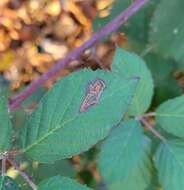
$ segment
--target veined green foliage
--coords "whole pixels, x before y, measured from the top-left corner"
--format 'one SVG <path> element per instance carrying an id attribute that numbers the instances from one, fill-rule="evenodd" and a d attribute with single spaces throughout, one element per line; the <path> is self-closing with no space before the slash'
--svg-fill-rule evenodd
<path id="1" fill-rule="evenodd" d="M 165 102 L 158 107 L 156 111 L 156 120 L 159 125 L 166 131 L 178 137 L 184 137 L 184 95 L 171 99 Z"/>
<path id="2" fill-rule="evenodd" d="M 122 77 L 127 77 L 125 78 L 132 77 L 136 77 L 140 79 L 139 83 L 137 86 L 136 91 L 134 95 L 133 101 L 129 109 L 129 115 L 134 115 L 134 116 L 143 114 L 149 107 L 150 106 L 153 94 L 153 82 L 151 74 L 146 65 L 144 61 L 138 56 L 136 54 L 130 53 L 120 48 L 117 48 L 114 56 L 113 61 L 112 70 Z"/>
<path id="3" fill-rule="evenodd" d="M 22 134 L 22 151 L 31 158 L 43 162 L 52 162 L 59 159 L 67 158 L 85 151 L 107 136 L 110 129 L 120 121 L 124 113 L 126 112 L 134 94 L 138 81 L 136 78 L 130 78 L 124 79 L 113 72 L 101 71 L 82 70 L 71 75 L 61 80 L 45 95 L 36 109 L 29 118 Z"/>
<path id="4" fill-rule="evenodd" d="M 130 120 L 121 124 L 121 125 L 114 129 L 110 136 L 106 140 L 101 148 L 99 163 L 99 168 L 104 180 L 107 185 L 109 190 L 120 190 L 124 189 L 129 190 L 134 190 L 132 189 L 142 190 L 147 188 L 151 180 L 151 174 L 152 168 L 150 158 L 150 140 L 145 136 L 141 127 L 138 121 L 134 120 Z"/>
<path id="5" fill-rule="evenodd" d="M 159 178 L 164 190 L 179 190 L 183 189 L 184 185 L 184 156 L 183 152 L 184 148 L 184 141 L 180 140 L 173 140 L 169 141 L 165 142 L 167 143 L 162 143 L 159 147 L 156 154 L 155 162 L 158 172 Z"/>

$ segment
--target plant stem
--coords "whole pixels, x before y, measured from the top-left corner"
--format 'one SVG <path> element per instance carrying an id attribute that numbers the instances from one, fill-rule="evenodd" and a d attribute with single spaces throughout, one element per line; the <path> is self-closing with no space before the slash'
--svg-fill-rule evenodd
<path id="1" fill-rule="evenodd" d="M 143 115 L 144 119 L 146 117 L 151 117 L 156 116 L 156 113 L 154 112 L 150 112 Z"/>
<path id="2" fill-rule="evenodd" d="M 4 176 L 6 172 L 6 157 L 4 155 L 1 161 L 2 162 L 1 165 L 1 175 Z"/>
<path id="3" fill-rule="evenodd" d="M 7 159 L 11 164 L 19 173 L 25 180 L 30 186 L 33 190 L 37 190 L 37 187 L 35 183 L 34 185 L 34 183 L 29 175 L 21 170 L 18 163 L 13 159 L 12 160 L 9 156 Z"/>
<path id="4" fill-rule="evenodd" d="M 157 137 L 162 141 L 165 142 L 168 140 L 164 139 L 166 138 L 162 136 L 159 132 L 155 130 L 153 126 L 143 117 L 138 117 L 138 120 L 147 128 Z"/>
<path id="5" fill-rule="evenodd" d="M 122 12 L 110 22 L 102 28 L 96 33 L 88 40 L 82 45 L 79 47 L 75 49 L 70 53 L 62 60 L 60 61 L 56 64 L 46 73 L 42 75 L 38 79 L 34 81 L 24 90 L 18 94 L 14 96 L 9 99 L 9 109 L 12 110 L 19 107 L 22 102 L 23 101 L 28 97 L 37 89 L 44 84 L 44 82 L 53 77 L 57 75 L 59 71 L 61 71 L 65 66 L 71 62 L 71 61 L 76 60 L 82 55 L 84 51 L 90 48 L 95 44 L 101 40 L 101 39 L 115 31 L 123 24 L 133 15 L 150 0 L 135 0 L 127 9 Z"/>

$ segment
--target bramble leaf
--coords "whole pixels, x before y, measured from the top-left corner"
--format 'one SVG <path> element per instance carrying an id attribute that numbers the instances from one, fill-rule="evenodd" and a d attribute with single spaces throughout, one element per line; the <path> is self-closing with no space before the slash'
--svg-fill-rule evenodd
<path id="1" fill-rule="evenodd" d="M 167 141 L 167 143 L 162 143 L 159 147 L 156 154 L 155 162 L 158 172 L 159 178 L 164 190 L 179 190 L 183 189 L 184 185 L 184 156 L 183 152 L 184 148 L 184 142 L 180 140 L 174 140 L 170 141 Z"/>
<path id="2" fill-rule="evenodd" d="M 58 176 L 56 176 L 45 180 L 38 186 L 38 190 L 62 190 L 60 189 L 67 190 L 91 190 L 91 189 L 85 186 L 80 184 L 73 180 L 69 178 Z"/>
<path id="3" fill-rule="evenodd" d="M 156 120 L 159 125 L 167 132 L 179 137 L 184 137 L 184 95 L 171 99 L 165 102 L 158 107 L 156 111 Z"/>
<path id="4" fill-rule="evenodd" d="M 120 48 L 117 48 L 113 59 L 113 63 L 112 67 L 113 71 L 117 73 L 122 77 L 128 78 L 131 77 L 136 77 L 140 79 L 139 83 L 137 86 L 133 101 L 129 109 L 129 115 L 140 115 L 144 113 L 149 107 L 150 106 L 153 94 L 153 82 L 151 74 L 146 65 L 144 61 L 138 56 L 136 54 L 130 53 Z"/>
<path id="5" fill-rule="evenodd" d="M 149 184 L 151 180 L 151 172 L 152 168 L 151 163 L 149 156 L 151 148 L 149 139 L 145 136 L 139 122 L 134 120 L 130 120 L 122 124 L 113 130 L 111 134 L 104 143 L 101 149 L 100 157 L 99 162 L 99 168 L 104 180 L 107 185 L 109 190 L 121 190 L 123 189 L 130 190 L 134 189 L 139 190 L 145 189 Z"/>
<path id="6" fill-rule="evenodd" d="M 22 151 L 31 158 L 43 162 L 53 162 L 60 159 L 71 157 L 87 150 L 99 141 L 106 137 L 111 127 L 119 122 L 131 102 L 138 80 L 136 79 L 123 79 L 113 72 L 101 71 L 82 70 L 71 75 L 59 81 L 42 99 L 36 110 L 32 114 L 29 118 L 22 134 L 22 141 L 23 147 Z M 97 101 L 94 97 L 94 81 L 97 86 L 95 88 L 101 95 L 96 105 L 91 105 L 86 111 L 86 106 L 90 105 L 90 102 Z M 102 92 L 99 92 L 101 84 L 96 82 L 103 81 L 105 87 Z"/>

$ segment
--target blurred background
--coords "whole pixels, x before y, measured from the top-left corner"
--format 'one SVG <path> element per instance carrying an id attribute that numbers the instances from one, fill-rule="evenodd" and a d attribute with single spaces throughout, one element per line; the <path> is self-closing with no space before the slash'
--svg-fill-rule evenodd
<path id="1" fill-rule="evenodd" d="M 96 13 L 96 4 L 93 0 L 83 1 L 71 1 L 49 0 L 1 0 L 0 3 L 0 71 L 4 76 L 8 80 L 11 82 L 11 89 L 16 90 L 27 84 L 31 81 L 37 78 L 41 74 L 47 71 L 56 61 L 65 57 L 70 50 L 81 45 L 91 34 L 91 21 L 94 17 Z M 63 75 L 67 73 L 67 71 L 63 71 Z"/>

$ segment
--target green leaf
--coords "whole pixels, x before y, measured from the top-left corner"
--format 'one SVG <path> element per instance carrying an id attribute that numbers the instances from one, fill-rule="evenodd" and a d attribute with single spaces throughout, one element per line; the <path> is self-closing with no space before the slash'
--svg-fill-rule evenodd
<path id="1" fill-rule="evenodd" d="M 45 180 L 38 186 L 38 190 L 62 190 L 60 189 L 65 190 L 93 190 L 85 186 L 80 184 L 73 180 L 69 178 L 58 176 L 56 176 Z"/>
<path id="2" fill-rule="evenodd" d="M 159 177 L 159 179 L 162 185 L 164 190 L 179 190 L 183 189 L 184 185 L 184 156 L 183 152 L 184 148 L 184 142 L 180 140 L 174 140 L 170 141 L 167 141 L 167 143 L 162 143 L 159 147 L 156 154 L 155 163 L 158 171 Z"/>
<path id="3" fill-rule="evenodd" d="M 112 131 L 111 135 L 107 139 L 104 143 L 101 150 L 99 162 L 99 168 L 102 175 L 107 185 L 109 190 L 123 190 L 121 189 L 130 190 L 134 189 L 139 190 L 145 189 L 149 184 L 151 180 L 151 173 L 152 169 L 151 162 L 149 156 L 151 148 L 149 139 L 145 136 L 139 122 L 135 120 L 130 120 L 124 123 L 123 123 Z"/>
<path id="4" fill-rule="evenodd" d="M 184 1 L 182 0 L 162 0 L 160 4 L 158 6 L 154 14 L 154 16 L 151 23 L 150 38 L 150 44 L 156 52 L 157 52 L 167 57 L 172 57 L 176 59 L 178 61 L 183 61 L 184 57 L 184 51 L 183 53 L 184 45 L 183 41 L 184 37 L 184 18 L 183 20 L 184 14 L 183 9 L 184 5 Z"/>
<path id="5" fill-rule="evenodd" d="M 2 96 L 1 98 L 0 96 L 0 124 L 1 122 L 0 127 L 0 153 L 7 151 L 11 146 L 12 127 L 8 111 L 8 103 L 6 98 Z"/>
<path id="6" fill-rule="evenodd" d="M 151 103 L 153 92 L 153 82 L 151 74 L 147 67 L 145 63 L 141 58 L 136 55 L 132 53 L 127 52 L 120 48 L 117 48 L 113 59 L 113 63 L 112 67 L 114 72 L 116 72 L 122 77 L 135 77 L 140 78 L 139 84 L 137 86 L 133 101 L 129 109 L 129 115 L 140 115 L 144 113 L 149 107 Z"/>
<path id="7" fill-rule="evenodd" d="M 156 111 L 156 120 L 159 125 L 167 132 L 179 137 L 184 137 L 184 97 L 183 95 L 167 101 L 160 105 Z"/>
<path id="8" fill-rule="evenodd" d="M 146 64 L 147 62 L 148 67 L 152 73 L 152 74 L 154 81 L 155 86 L 154 97 L 154 106 L 159 104 L 168 99 L 173 98 L 182 94 L 182 90 L 178 83 L 173 76 L 173 74 L 175 67 L 175 63 L 171 60 L 162 58 L 162 57 L 156 54 L 148 54 L 145 58 Z"/>
<path id="9" fill-rule="evenodd" d="M 123 79 L 116 74 L 111 72 L 101 71 L 82 70 L 71 75 L 59 81 L 42 99 L 39 105 L 29 118 L 22 134 L 23 152 L 27 154 L 31 158 L 43 162 L 52 162 L 56 160 L 71 157 L 87 150 L 99 141 L 106 137 L 112 126 L 118 123 L 127 109 L 131 101 L 137 85 L 137 79 Z M 90 94 L 95 92 L 91 87 L 95 84 L 99 84 L 99 80 L 105 84 L 105 88 L 102 90 L 101 95 L 97 104 L 92 106 L 86 111 L 82 109 L 80 112 L 81 103 L 88 97 L 90 101 L 94 101 L 94 96 Z M 90 88 L 90 93 L 85 91 Z M 98 85 L 95 90 L 100 89 Z M 84 105 L 88 105 L 89 101 Z"/>
<path id="10" fill-rule="evenodd" d="M 16 183 L 13 179 L 7 176 L 0 176 L 0 190 L 20 190 L 20 189 Z"/>

